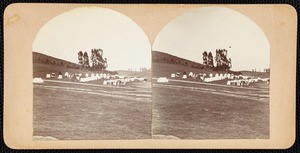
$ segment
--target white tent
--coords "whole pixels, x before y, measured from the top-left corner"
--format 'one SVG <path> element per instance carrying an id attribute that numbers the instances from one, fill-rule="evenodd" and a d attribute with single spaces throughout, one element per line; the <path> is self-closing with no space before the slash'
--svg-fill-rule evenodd
<path id="1" fill-rule="evenodd" d="M 227 81 L 227 85 L 231 85 L 231 81 Z"/>
<path id="2" fill-rule="evenodd" d="M 107 81 L 104 80 L 103 83 L 103 85 L 107 85 Z"/>
<path id="3" fill-rule="evenodd" d="M 117 85 L 117 81 L 115 80 L 113 80 L 112 83 L 112 85 L 116 86 Z"/>
<path id="4" fill-rule="evenodd" d="M 200 76 L 201 81 L 204 81 L 204 76 Z"/>
<path id="5" fill-rule="evenodd" d="M 124 79 L 126 77 L 124 75 L 120 75 L 118 76 L 120 79 Z"/>
<path id="6" fill-rule="evenodd" d="M 138 81 L 142 82 L 143 81 L 146 79 L 142 77 L 137 79 L 139 80 Z"/>
<path id="7" fill-rule="evenodd" d="M 62 75 L 59 75 L 57 79 L 63 79 Z"/>
<path id="8" fill-rule="evenodd" d="M 222 79 L 224 79 L 224 75 L 222 73 L 218 76 Z"/>
<path id="9" fill-rule="evenodd" d="M 33 81 L 33 83 L 43 83 L 44 81 L 40 78 L 34 78 Z"/>
<path id="10" fill-rule="evenodd" d="M 214 80 L 211 78 L 206 78 L 205 77 L 204 82 L 210 82 Z"/>
<path id="11" fill-rule="evenodd" d="M 51 75 L 50 74 L 46 74 L 46 78 L 51 78 Z"/>
<path id="12" fill-rule="evenodd" d="M 157 82 L 162 83 L 167 83 L 168 81 L 169 80 L 165 77 L 159 77 L 157 80 Z"/>
<path id="13" fill-rule="evenodd" d="M 65 72 L 64 76 L 68 77 L 69 75 L 69 73 L 67 72 Z"/>

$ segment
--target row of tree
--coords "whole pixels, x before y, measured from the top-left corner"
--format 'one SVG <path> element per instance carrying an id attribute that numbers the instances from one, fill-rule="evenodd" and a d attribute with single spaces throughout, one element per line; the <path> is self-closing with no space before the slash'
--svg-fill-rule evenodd
<path id="1" fill-rule="evenodd" d="M 203 56 L 203 64 L 208 67 L 211 68 L 213 68 L 214 67 L 213 56 L 211 52 L 207 53 L 206 51 L 202 54 Z"/>
<path id="2" fill-rule="evenodd" d="M 214 59 L 212 54 L 210 51 L 209 53 L 205 51 L 202 53 L 203 57 L 203 63 L 206 67 L 213 68 L 217 70 L 226 71 L 230 70 L 231 66 L 232 68 L 231 62 L 231 58 L 227 58 L 228 52 L 226 49 L 216 49 L 215 61 L 216 65 L 215 67 L 214 64 Z"/>
<path id="3" fill-rule="evenodd" d="M 79 51 L 78 54 L 79 65 L 83 68 L 90 68 L 92 70 L 97 70 L 101 71 L 106 70 L 107 66 L 108 67 L 107 63 L 107 59 L 105 58 L 103 58 L 103 50 L 101 49 L 91 49 L 91 57 L 90 55 L 91 65 L 90 63 L 88 53 L 86 52 Z"/>

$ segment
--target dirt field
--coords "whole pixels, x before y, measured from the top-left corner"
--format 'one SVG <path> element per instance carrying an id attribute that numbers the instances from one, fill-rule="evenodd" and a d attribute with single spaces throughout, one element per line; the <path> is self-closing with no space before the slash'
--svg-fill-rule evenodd
<path id="1" fill-rule="evenodd" d="M 261 139 L 265 139 L 269 138 L 269 91 L 268 84 L 262 83 L 255 88 L 229 87 L 223 85 L 205 84 L 201 84 L 181 82 L 156 83 L 154 79 L 152 86 L 152 96 L 154 104 L 153 109 L 153 132 L 154 136 L 162 136 L 160 135 L 184 139 L 253 139 L 257 138 Z"/>
<path id="2" fill-rule="evenodd" d="M 52 137 L 61 140 L 85 140 L 108 139 L 151 139 L 151 105 L 152 107 L 150 82 L 133 84 L 129 87 L 113 87 L 91 84 L 93 85 L 78 83 L 54 82 L 50 82 L 46 81 L 41 85 L 34 84 L 34 97 L 33 116 L 34 114 L 33 125 L 34 131 L 33 135 L 36 137 Z"/>

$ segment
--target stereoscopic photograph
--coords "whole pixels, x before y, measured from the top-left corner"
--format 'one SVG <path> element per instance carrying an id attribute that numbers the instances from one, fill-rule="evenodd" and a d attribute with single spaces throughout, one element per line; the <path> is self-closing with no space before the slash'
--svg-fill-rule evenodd
<path id="1" fill-rule="evenodd" d="M 44 149 L 139 148 L 179 148 L 183 149 L 212 148 L 254 148 L 287 148 L 293 144 L 295 133 L 295 116 L 296 44 L 297 14 L 290 5 L 249 5 L 155 4 L 10 4 L 4 12 L 4 48 L 5 52 L 4 67 L 5 74 L 4 105 L 4 138 L 7 145 L 12 148 Z"/>
<path id="2" fill-rule="evenodd" d="M 52 19 L 40 29 L 32 45 L 33 55 L 33 114 L 34 139 L 126 139 L 238 139 L 267 139 L 269 135 L 269 89 L 270 77 L 269 60 L 270 48 L 267 38 L 259 27 L 247 17 L 233 10 L 222 7 L 209 7 L 193 9 L 183 14 L 179 15 L 162 28 L 154 40 L 151 59 L 151 45 L 142 29 L 128 17 L 109 9 L 94 7 L 72 9 Z M 153 67 L 150 71 L 151 60 Z"/>
<path id="3" fill-rule="evenodd" d="M 145 34 L 139 26 L 126 16 L 112 10 L 98 7 L 83 7 L 81 8 L 76 8 L 57 16 L 45 24 L 39 31 L 32 45 L 33 55 L 33 136 L 34 140 L 53 139 L 54 140 L 69 140 L 122 139 L 151 139 L 151 114 L 152 109 L 151 94 L 151 72 L 150 68 L 151 62 L 151 46 Z"/>
<path id="4" fill-rule="evenodd" d="M 152 55 L 152 76 L 154 81 L 152 87 L 153 97 L 153 128 L 154 136 L 158 138 L 185 139 L 269 139 L 269 98 L 270 68 L 269 69 L 270 49 L 269 43 L 263 32 L 255 23 L 245 16 L 233 10 L 222 7 L 207 7 L 194 9 L 176 17 L 161 29 L 154 41 Z"/>

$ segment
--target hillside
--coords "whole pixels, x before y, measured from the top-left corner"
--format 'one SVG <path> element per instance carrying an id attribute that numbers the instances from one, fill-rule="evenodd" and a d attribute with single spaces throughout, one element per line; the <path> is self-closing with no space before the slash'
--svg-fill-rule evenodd
<path id="1" fill-rule="evenodd" d="M 50 56 L 46 55 L 41 53 L 33 52 L 33 63 L 44 64 L 54 65 L 59 66 L 63 66 L 69 68 L 73 68 L 78 69 L 81 67 L 78 64 L 67 61 L 60 59 Z"/>
<path id="2" fill-rule="evenodd" d="M 156 78 L 159 77 L 165 77 L 170 78 L 171 74 L 174 73 L 178 72 L 182 74 L 185 72 L 188 74 L 189 72 L 198 73 L 216 73 L 215 71 L 207 69 L 208 70 L 204 69 L 192 68 L 192 67 L 181 65 L 171 64 L 165 63 L 153 62 L 152 65 L 152 77 Z"/>
<path id="3" fill-rule="evenodd" d="M 75 73 L 86 73 L 91 74 L 96 72 L 88 69 L 80 69 L 80 67 L 78 64 L 70 62 L 57 58 L 53 57 L 43 54 L 35 52 L 33 52 L 33 77 L 40 77 L 45 78 L 46 74 L 51 73 L 53 73 L 58 74 L 59 72 L 64 73 L 64 72 Z M 148 78 L 151 77 L 151 70 L 141 71 L 134 71 L 118 70 L 117 73 L 121 75 L 132 76 L 140 77 L 144 77 Z M 111 73 L 115 73 L 115 71 L 107 71 L 105 72 Z"/>
<path id="4" fill-rule="evenodd" d="M 242 74 L 241 73 L 236 71 L 232 71 L 228 72 L 216 70 L 213 68 L 209 68 L 202 64 L 195 62 L 169 54 L 157 51 L 152 51 L 152 62 L 153 76 L 167 76 L 171 74 L 172 73 L 178 72 L 183 73 L 183 72 L 206 73 L 210 73 L 214 74 L 219 73 L 232 73 L 238 75 Z"/>
<path id="5" fill-rule="evenodd" d="M 155 63 L 159 63 L 174 64 L 184 66 L 186 66 L 199 69 L 204 69 L 205 67 L 204 65 L 199 63 L 195 62 L 182 58 L 165 53 L 157 51 L 152 51 L 152 62 Z"/>

